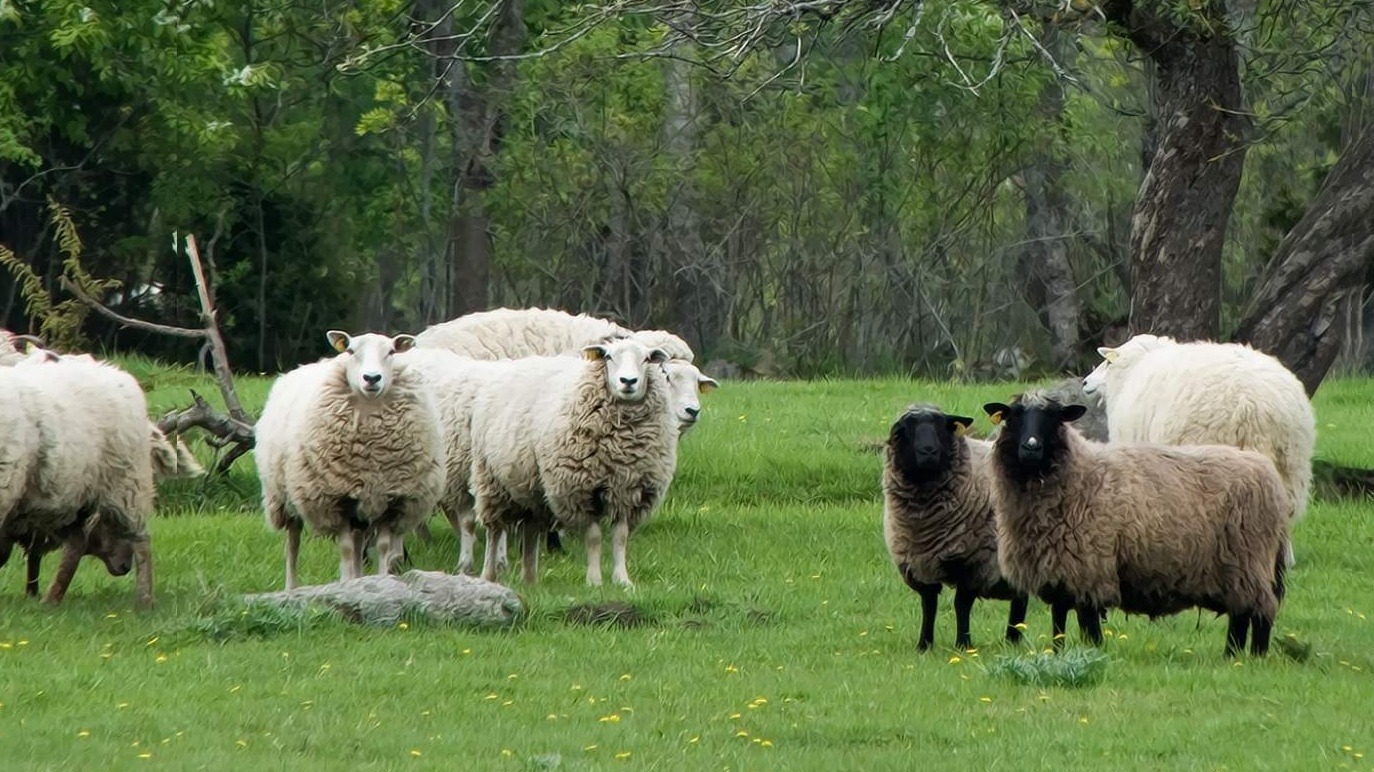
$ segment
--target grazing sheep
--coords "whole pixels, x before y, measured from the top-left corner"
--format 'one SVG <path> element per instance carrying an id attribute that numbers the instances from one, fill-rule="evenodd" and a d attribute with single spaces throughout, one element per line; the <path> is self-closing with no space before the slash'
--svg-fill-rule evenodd
<path id="1" fill-rule="evenodd" d="M 987 466 L 992 443 L 963 436 L 974 419 L 946 414 L 934 406 L 910 406 L 893 424 L 887 444 L 883 477 L 885 538 L 890 555 L 905 583 L 922 597 L 922 622 L 917 647 L 924 652 L 933 644 L 935 617 L 942 583 L 955 588 L 956 646 L 970 649 L 969 616 L 977 597 L 1011 600 L 1006 639 L 1013 643 L 1019 642 L 1028 602 L 1027 596 L 1013 590 L 998 568 L 996 529 Z"/>
<path id="2" fill-rule="evenodd" d="M 1196 606 L 1229 615 L 1226 656 L 1244 648 L 1247 630 L 1253 630 L 1251 654 L 1266 654 L 1273 622 L 1283 595 L 1283 550 L 1291 503 L 1271 462 L 1261 454 L 1228 446 L 1173 446 L 1087 442 L 1069 425 L 1086 411 L 1082 405 L 1063 405 L 1038 394 L 1025 394 L 1010 404 L 988 403 L 984 411 L 1005 425 L 994 443 L 991 466 L 1001 570 L 1013 586 L 1051 604 L 1055 644 L 1061 645 L 1068 609 L 1075 608 L 1083 635 L 1094 644 L 1101 643 L 1100 610 L 1112 607 L 1157 618 Z"/>
<path id="3" fill-rule="evenodd" d="M 17 544 L 28 552 L 27 593 L 36 595 L 39 564 L 44 553 L 61 547 L 61 562 L 44 601 L 55 604 L 62 600 L 84 554 L 99 556 L 113 575 L 123 575 L 137 565 L 136 600 L 141 608 L 153 602 L 151 547 L 145 520 L 153 508 L 154 491 L 148 442 L 145 398 L 135 378 L 117 368 L 90 360 L 74 359 L 37 367 L 0 367 L 0 410 L 8 417 L 0 426 L 0 564 Z"/>
<path id="4" fill-rule="evenodd" d="M 1084 392 L 1104 395 L 1110 435 L 1114 442 L 1146 442 L 1168 444 L 1218 444 L 1258 451 L 1274 462 L 1290 498 L 1294 523 L 1304 515 L 1312 478 L 1312 459 L 1316 434 L 1316 417 L 1301 381 L 1275 358 L 1242 344 L 1201 342 L 1181 343 L 1166 337 L 1139 334 L 1118 347 L 1097 349 L 1104 359 L 1084 380 Z M 1286 565 L 1293 565 L 1292 544 L 1286 546 Z"/>
<path id="5" fill-rule="evenodd" d="M 378 574 L 386 574 L 401 552 L 401 537 L 432 513 L 444 491 L 447 457 L 435 400 L 426 385 L 409 373 L 404 353 L 415 344 L 411 335 L 388 336 L 370 333 L 354 336 L 333 329 L 326 336 L 339 355 L 297 368 L 276 379 L 255 429 L 255 450 L 267 521 L 274 529 L 286 529 L 286 589 L 297 586 L 296 564 L 302 524 L 339 542 L 341 579 L 355 578 L 362 573 L 362 550 L 374 533 L 378 550 Z"/>
<path id="6" fill-rule="evenodd" d="M 647 348 L 631 337 L 585 347 L 585 361 L 564 357 L 534 357 L 503 362 L 507 377 L 480 385 L 472 417 L 473 458 L 472 485 L 478 516 L 489 530 L 483 577 L 494 581 L 501 534 L 519 524 L 523 538 L 523 581 L 536 582 L 538 541 L 552 523 L 585 530 L 588 560 L 587 583 L 601 585 L 601 523 L 611 523 L 613 535 L 613 582 L 630 587 L 624 551 L 630 530 L 652 513 L 666 492 L 675 471 L 679 425 L 667 409 L 668 389 L 661 364 L 669 358 L 664 350 Z"/>
<path id="7" fill-rule="evenodd" d="M 634 331 L 607 320 L 582 314 L 574 315 L 555 309 L 529 308 L 521 309 L 499 308 L 494 310 L 469 314 L 447 322 L 432 325 L 415 337 L 420 347 L 444 348 L 458 354 L 478 359 L 508 359 L 578 353 L 586 346 L 601 342 L 609 338 L 631 336 L 637 337 L 646 347 L 663 349 L 670 357 L 692 361 L 695 354 L 682 338 L 662 330 Z"/>
<path id="8" fill-rule="evenodd" d="M 206 472 L 182 440 L 178 437 L 173 443 L 150 419 L 149 428 L 152 466 L 155 481 L 179 478 L 194 478 L 203 476 Z M 13 336 L 20 346 L 18 350 L 10 351 L 14 346 L 0 336 L 0 366 L 46 364 L 61 361 L 77 361 L 94 362 L 98 361 L 89 354 L 62 354 L 41 347 L 41 342 L 32 336 Z"/>

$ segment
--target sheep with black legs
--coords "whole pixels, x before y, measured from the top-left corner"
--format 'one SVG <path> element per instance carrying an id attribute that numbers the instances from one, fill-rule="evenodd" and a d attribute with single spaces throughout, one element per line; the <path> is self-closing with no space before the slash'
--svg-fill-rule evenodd
<path id="1" fill-rule="evenodd" d="M 286 531 L 286 590 L 296 587 L 296 564 L 303 524 L 339 542 L 341 579 L 361 576 L 363 550 L 375 535 L 378 574 L 386 574 L 401 555 L 403 535 L 432 514 L 445 488 L 446 450 L 435 400 L 428 385 L 408 371 L 405 353 L 415 344 L 412 336 L 358 335 L 332 330 L 326 336 L 339 355 L 289 371 L 275 381 L 255 429 L 255 452 L 267 521 L 273 528 Z"/>
<path id="2" fill-rule="evenodd" d="M 992 443 L 963 436 L 974 419 L 945 413 L 935 406 L 917 405 L 908 408 L 893 425 L 887 442 L 882 483 L 884 494 L 884 533 L 887 547 L 900 576 L 922 599 L 922 619 L 917 649 L 925 651 L 933 644 L 935 618 L 942 585 L 955 587 L 956 647 L 971 648 L 969 615 L 977 597 L 1011 600 L 1005 639 L 1013 643 L 1019 642 L 1029 598 L 1011 588 L 998 567 L 996 532 L 988 467 Z"/>
<path id="3" fill-rule="evenodd" d="M 679 425 L 668 409 L 668 389 L 661 364 L 668 360 L 664 350 L 647 348 L 631 337 L 585 347 L 585 361 L 568 357 L 534 357 L 501 362 L 509 377 L 479 385 L 472 416 L 473 467 L 472 486 L 477 514 L 489 531 L 482 577 L 495 580 L 498 546 L 505 530 L 519 526 L 523 537 L 523 576 L 526 583 L 536 582 L 538 544 L 551 524 L 585 531 L 588 585 L 601 585 L 601 532 L 603 524 L 611 525 L 613 536 L 613 582 L 631 586 L 626 564 L 626 544 L 630 531 L 653 512 L 666 494 L 676 467 Z"/>
<path id="4" fill-rule="evenodd" d="M 1283 555 L 1291 502 L 1271 461 L 1261 454 L 1228 446 L 1175 446 L 1092 443 L 1069 425 L 1086 411 L 1082 405 L 1065 405 L 1033 392 L 1005 404 L 988 403 L 984 411 L 1004 427 L 994 442 L 991 467 L 1001 570 L 1013 586 L 1051 604 L 1055 646 L 1061 645 L 1069 608 L 1075 609 L 1083 635 L 1095 645 L 1102 641 L 1100 610 L 1113 607 L 1155 618 L 1196 606 L 1229 616 L 1226 656 L 1242 651 L 1249 630 L 1252 655 L 1265 654 L 1283 591 Z"/>

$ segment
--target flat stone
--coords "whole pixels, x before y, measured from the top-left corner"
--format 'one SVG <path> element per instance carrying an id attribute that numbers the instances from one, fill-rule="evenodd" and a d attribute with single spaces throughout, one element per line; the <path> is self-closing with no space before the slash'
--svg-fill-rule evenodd
<path id="1" fill-rule="evenodd" d="M 508 587 L 478 578 L 435 571 L 412 570 L 403 574 L 387 576 L 372 575 L 320 585 L 300 587 L 287 591 L 246 595 L 245 600 L 251 603 L 266 603 L 284 607 L 322 605 L 338 611 L 348 620 L 367 625 L 392 626 L 405 619 L 418 619 L 467 625 L 510 625 L 524 614 L 521 598 Z"/>

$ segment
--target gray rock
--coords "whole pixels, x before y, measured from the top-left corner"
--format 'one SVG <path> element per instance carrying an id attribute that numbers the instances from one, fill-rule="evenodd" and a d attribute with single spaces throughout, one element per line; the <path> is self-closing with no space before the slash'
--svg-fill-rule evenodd
<path id="1" fill-rule="evenodd" d="M 434 571 L 412 570 L 398 576 L 373 575 L 321 585 L 301 587 L 288 591 L 247 595 L 244 600 L 251 603 L 265 603 L 288 607 L 318 604 L 337 610 L 351 621 L 369 625 L 392 626 L 404 619 L 424 619 L 441 622 L 475 625 L 510 625 L 524 614 L 523 602 L 514 591 L 502 585 L 477 578 Z"/>

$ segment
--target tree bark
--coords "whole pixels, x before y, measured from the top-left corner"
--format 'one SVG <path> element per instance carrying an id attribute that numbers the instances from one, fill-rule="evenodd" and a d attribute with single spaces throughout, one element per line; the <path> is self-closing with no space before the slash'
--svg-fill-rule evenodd
<path id="1" fill-rule="evenodd" d="M 1222 4 L 1208 4 L 1195 12 L 1188 25 L 1131 0 L 1117 0 L 1101 6 L 1108 19 L 1117 24 L 1154 66 L 1155 105 L 1152 151 L 1134 209 L 1131 228 L 1133 304 L 1131 314 L 1131 330 L 1172 336 L 1183 340 L 1216 338 L 1220 322 L 1222 245 L 1242 173 L 1248 119 L 1244 116 L 1237 52 Z"/>
<path id="2" fill-rule="evenodd" d="M 1017 271 L 1026 298 L 1051 336 L 1053 365 L 1057 369 L 1075 369 L 1082 309 L 1068 256 L 1068 243 L 1065 231 L 1069 219 L 1067 195 L 1062 179 L 1068 165 L 1060 144 L 1046 137 L 1024 175 L 1026 202 L 1026 244 L 1017 261 Z M 1064 131 L 1065 94 L 1062 82 L 1054 76 L 1041 88 L 1037 118 L 1055 133 Z M 1070 51 L 1056 24 L 1045 23 L 1040 34 L 1041 46 L 1063 66 Z"/>
<path id="3" fill-rule="evenodd" d="M 1374 152 L 1374 125 L 1369 125 L 1342 154 L 1303 217 L 1280 244 L 1234 338 L 1276 356 L 1301 379 L 1309 394 L 1315 393 L 1341 348 L 1340 309 L 1349 292 L 1362 290 L 1365 273 L 1374 257 Z"/>

